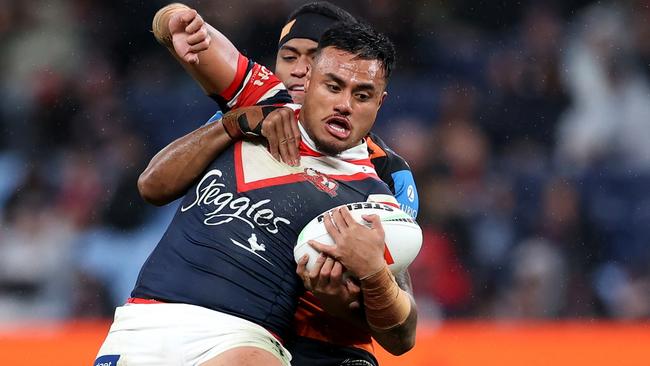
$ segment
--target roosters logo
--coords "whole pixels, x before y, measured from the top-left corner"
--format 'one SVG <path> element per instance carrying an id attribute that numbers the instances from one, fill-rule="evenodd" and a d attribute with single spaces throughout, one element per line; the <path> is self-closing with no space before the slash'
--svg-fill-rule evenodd
<path id="1" fill-rule="evenodd" d="M 339 186 L 338 182 L 334 180 L 319 172 L 312 168 L 305 168 L 304 172 L 300 175 L 312 184 L 321 191 L 326 193 L 332 197 L 338 196 L 337 190 Z"/>

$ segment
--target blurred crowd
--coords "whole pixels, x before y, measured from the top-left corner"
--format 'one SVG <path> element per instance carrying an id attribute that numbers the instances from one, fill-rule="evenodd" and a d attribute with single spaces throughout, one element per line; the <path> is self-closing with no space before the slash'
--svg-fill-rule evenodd
<path id="1" fill-rule="evenodd" d="M 332 1 L 392 36 L 400 57 L 375 129 L 412 166 L 420 194 L 419 220 L 426 240 L 411 272 L 421 317 L 433 319 L 472 318 L 507 320 L 581 318 L 650 319 L 650 17 L 650 1 L 555 1 L 455 2 L 367 0 L 352 3 Z M 166 1 L 0 0 L 0 287 L 0 323 L 28 320 L 108 317 L 128 296 L 140 267 L 164 231 L 177 204 L 157 208 L 142 202 L 135 181 L 151 157 L 169 142 L 203 124 L 218 109 L 149 32 L 152 16 Z M 290 0 L 214 1 L 187 1 L 250 57 L 272 67 L 278 35 L 288 13 L 303 2 Z"/>

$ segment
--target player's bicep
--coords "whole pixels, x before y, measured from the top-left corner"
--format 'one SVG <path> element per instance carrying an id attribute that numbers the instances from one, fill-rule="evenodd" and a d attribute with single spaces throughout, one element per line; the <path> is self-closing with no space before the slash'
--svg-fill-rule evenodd
<path id="1" fill-rule="evenodd" d="M 411 170 L 401 170 L 391 174 L 394 184 L 394 188 L 395 190 L 394 195 L 399 203 L 401 209 L 416 219 L 419 208 L 419 199 L 417 190 Z"/>

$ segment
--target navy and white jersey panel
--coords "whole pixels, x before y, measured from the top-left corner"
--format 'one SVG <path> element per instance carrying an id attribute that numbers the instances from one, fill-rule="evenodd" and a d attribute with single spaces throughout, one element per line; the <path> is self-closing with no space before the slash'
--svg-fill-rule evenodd
<path id="1" fill-rule="evenodd" d="M 264 145 L 247 142 L 238 142 L 216 159 L 184 197 L 166 232 L 142 268 L 132 295 L 133 297 L 192 304 L 235 315 L 259 324 L 281 337 L 285 337 L 295 313 L 297 298 L 303 292 L 302 283 L 295 273 L 296 265 L 293 256 L 293 250 L 299 233 L 306 223 L 324 211 L 346 203 L 364 201 L 371 197 L 387 197 L 390 193 L 386 184 L 379 180 L 369 159 L 366 142 L 342 153 L 338 158 L 321 155 L 303 131 L 300 167 L 291 167 L 274 160 Z"/>

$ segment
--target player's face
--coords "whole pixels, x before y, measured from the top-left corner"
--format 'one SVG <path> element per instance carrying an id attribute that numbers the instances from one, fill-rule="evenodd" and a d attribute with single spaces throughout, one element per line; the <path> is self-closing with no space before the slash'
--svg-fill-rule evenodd
<path id="1" fill-rule="evenodd" d="M 318 46 L 317 42 L 309 39 L 301 38 L 294 38 L 282 45 L 278 51 L 276 59 L 276 68 L 275 73 L 287 88 L 290 95 L 295 103 L 299 104 L 303 103 L 305 94 L 304 90 L 305 78 L 313 60 L 313 56 Z"/>
<path id="2" fill-rule="evenodd" d="M 305 84 L 306 92 L 301 114 L 301 122 L 320 150 L 326 153 L 334 155 L 359 144 L 361 140 L 370 130 L 375 121 L 376 115 L 386 95 L 385 89 L 386 81 L 381 62 L 377 60 L 363 60 L 350 53 L 331 47 L 327 47 L 321 51 L 320 55 L 316 58 Z"/>

